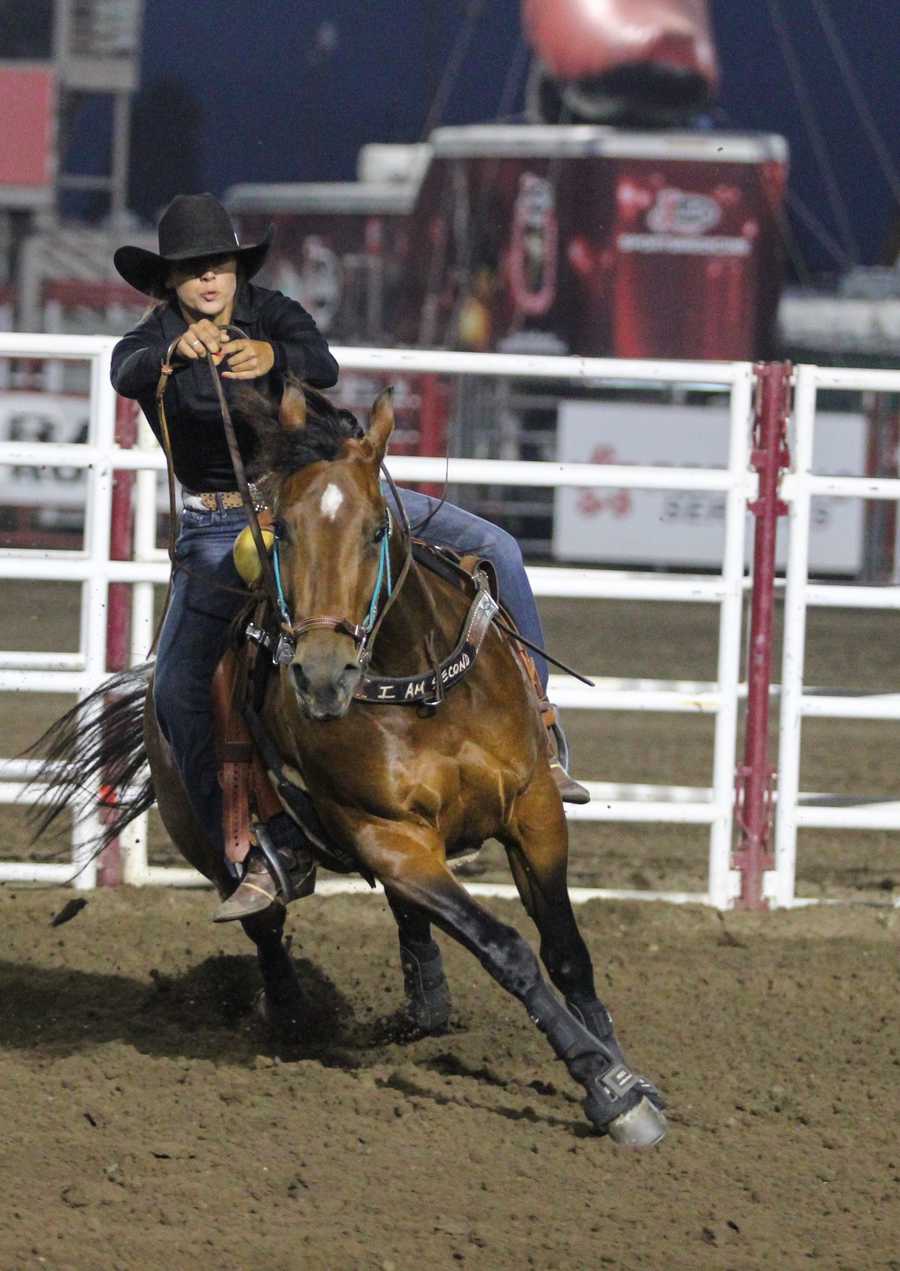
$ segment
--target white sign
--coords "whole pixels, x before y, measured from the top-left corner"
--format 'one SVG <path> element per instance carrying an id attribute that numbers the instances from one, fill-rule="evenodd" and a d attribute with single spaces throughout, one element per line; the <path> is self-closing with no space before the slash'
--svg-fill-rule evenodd
<path id="1" fill-rule="evenodd" d="M 0 392 L 0 442 L 76 444 L 85 442 L 88 435 L 90 412 L 89 399 L 81 396 L 40 392 Z M 39 464 L 0 465 L 0 507 L 35 507 L 48 510 L 83 509 L 85 501 L 85 472 L 83 468 L 47 466 Z M 158 510 L 167 512 L 169 504 L 165 480 L 158 473 Z"/>
<path id="2" fill-rule="evenodd" d="M 565 487 L 556 489 L 553 546 L 554 555 L 561 560 L 659 566 L 720 567 L 724 548 L 725 496 L 724 492 Z M 724 408 L 580 401 L 561 403 L 558 420 L 558 459 L 563 462 L 704 468 L 725 468 L 728 462 L 729 416 Z M 810 569 L 817 573 L 856 574 L 862 565 L 863 508 L 861 499 L 818 497 L 812 499 Z M 823 413 L 817 416 L 814 456 L 815 472 L 826 475 L 861 475 L 865 469 L 866 418 L 859 414 Z M 784 521 L 779 522 L 778 563 L 782 566 L 786 558 Z M 748 527 L 747 563 L 752 555 L 752 523 Z"/>
<path id="3" fill-rule="evenodd" d="M 35 392 L 4 392 L 0 397 L 0 440 L 7 442 L 32 443 L 77 443 L 86 441 L 89 424 L 89 403 L 86 398 Z M 33 507 L 48 505 L 57 508 L 81 507 L 84 503 L 84 469 L 25 465 L 0 466 L 0 505 Z"/>

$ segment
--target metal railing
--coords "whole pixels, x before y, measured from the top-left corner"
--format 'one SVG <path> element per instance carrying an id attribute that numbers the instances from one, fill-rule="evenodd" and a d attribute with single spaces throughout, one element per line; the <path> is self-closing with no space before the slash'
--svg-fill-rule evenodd
<path id="1" fill-rule="evenodd" d="M 784 606 L 784 625 L 774 869 L 765 873 L 764 894 L 779 907 L 795 903 L 797 832 L 800 827 L 900 830 L 900 800 L 801 793 L 799 789 L 802 722 L 806 717 L 900 720 L 900 693 L 811 691 L 804 687 L 806 620 L 809 607 L 843 607 L 859 609 L 900 609 L 900 588 L 817 583 L 809 581 L 810 508 L 812 496 L 900 500 L 900 479 L 817 475 L 813 470 L 813 450 L 819 393 L 826 390 L 900 392 L 900 371 L 822 368 L 806 364 L 796 367 L 793 414 L 794 429 L 791 470 L 782 481 L 781 494 L 789 506 L 789 533 Z"/>

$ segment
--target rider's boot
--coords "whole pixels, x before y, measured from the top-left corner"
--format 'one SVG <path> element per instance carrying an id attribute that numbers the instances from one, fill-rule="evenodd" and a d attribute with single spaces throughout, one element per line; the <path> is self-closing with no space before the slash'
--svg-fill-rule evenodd
<path id="1" fill-rule="evenodd" d="M 515 648 L 536 696 L 538 710 L 544 727 L 551 773 L 562 801 L 574 804 L 587 804 L 591 797 L 589 791 L 571 777 L 568 771 L 569 761 L 568 745 L 558 717 L 558 710 L 548 699 L 533 659 L 528 651 L 521 645 Z"/>
<path id="2" fill-rule="evenodd" d="M 591 798 L 590 792 L 567 772 L 569 762 L 568 745 L 558 717 L 557 708 L 544 697 L 538 704 L 546 732 L 551 772 L 562 801 L 574 804 L 587 804 Z"/>
<path id="3" fill-rule="evenodd" d="M 312 893 L 315 887 L 316 862 L 306 847 L 296 825 L 286 813 L 281 813 L 254 828 L 258 845 L 252 847 L 246 859 L 243 877 L 234 891 L 220 906 L 213 917 L 213 921 L 222 922 L 239 920 L 264 911 L 276 904 L 283 905 Z"/>

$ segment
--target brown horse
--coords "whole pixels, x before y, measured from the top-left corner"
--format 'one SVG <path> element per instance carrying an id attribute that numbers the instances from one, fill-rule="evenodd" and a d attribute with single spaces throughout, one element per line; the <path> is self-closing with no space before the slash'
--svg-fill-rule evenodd
<path id="1" fill-rule="evenodd" d="M 269 678 L 258 717 L 287 769 L 302 773 L 328 839 L 341 846 L 360 872 L 382 884 L 399 929 L 402 966 L 412 1019 L 426 1031 L 447 1027 L 450 1001 L 432 923 L 470 950 L 499 984 L 519 999 L 585 1093 L 585 1114 L 596 1127 L 632 1147 L 655 1144 L 666 1132 L 660 1095 L 625 1063 L 607 1010 L 596 996 L 590 956 L 577 928 L 567 890 L 567 829 L 529 679 L 508 638 L 488 621 L 477 655 L 467 652 L 448 662 L 474 612 L 471 595 L 412 560 L 405 519 L 390 513 L 379 475 L 394 422 L 391 394 L 377 399 L 367 432 L 323 398 L 288 388 L 277 419 L 261 416 L 256 422 L 280 538 L 275 563 L 282 591 L 281 618 L 272 628 L 288 651 Z M 89 774 L 117 764 L 120 779 L 132 778 L 145 752 L 153 775 L 138 800 L 121 808 L 119 826 L 156 798 L 168 832 L 183 855 L 227 895 L 235 885 L 196 821 L 153 714 L 146 673 L 138 669 L 103 687 L 106 709 L 90 712 L 83 728 L 75 712 L 55 726 L 50 759 L 75 751 L 80 788 Z M 521 900 L 539 930 L 541 959 L 565 1004 L 551 990 L 527 941 L 471 898 L 448 866 L 448 860 L 494 837 L 505 846 Z M 270 1018 L 284 1025 L 303 1018 L 299 984 L 282 939 L 285 909 L 279 905 L 242 923 L 257 946 Z M 55 811 L 74 801 L 74 789 L 58 787 Z M 146 701 L 143 748 L 137 734 Z"/>

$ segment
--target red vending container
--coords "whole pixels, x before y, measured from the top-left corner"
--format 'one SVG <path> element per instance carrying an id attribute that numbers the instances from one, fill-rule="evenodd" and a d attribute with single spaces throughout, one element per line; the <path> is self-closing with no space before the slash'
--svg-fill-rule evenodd
<path id="1" fill-rule="evenodd" d="M 334 342 L 652 358 L 754 359 L 773 352 L 773 332 L 782 276 L 779 224 L 787 172 L 787 145 L 780 136 L 705 132 L 644 132 L 588 125 L 476 126 L 435 131 L 406 181 L 237 188 L 229 200 L 250 236 L 274 219 L 277 233 L 263 279 L 298 296 Z"/>
<path id="2" fill-rule="evenodd" d="M 764 357 L 770 352 L 782 274 L 779 225 L 787 168 L 787 146 L 780 136 L 705 133 L 638 133 L 604 127 L 485 127 L 441 130 L 434 135 L 432 163 L 417 203 L 416 218 L 445 226 L 441 287 L 418 300 L 420 311 L 442 312 L 433 323 L 440 343 L 458 347 L 513 349 L 626 357 L 735 359 Z M 424 278 L 427 255 L 418 234 L 413 234 L 413 271 Z"/>

